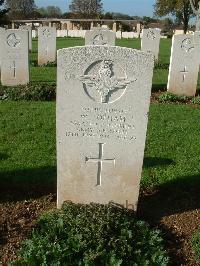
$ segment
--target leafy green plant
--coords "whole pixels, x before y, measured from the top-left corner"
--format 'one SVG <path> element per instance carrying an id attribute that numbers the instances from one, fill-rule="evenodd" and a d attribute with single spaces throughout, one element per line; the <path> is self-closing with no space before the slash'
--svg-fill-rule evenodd
<path id="1" fill-rule="evenodd" d="M 31 66 L 36 67 L 56 67 L 57 65 L 57 63 L 55 62 L 47 62 L 47 63 L 42 65 L 38 65 L 38 61 L 36 60 L 31 60 L 30 63 Z"/>
<path id="2" fill-rule="evenodd" d="M 198 260 L 200 263 L 200 231 L 198 231 L 194 236 L 192 240 L 192 246 Z"/>
<path id="3" fill-rule="evenodd" d="M 55 62 L 47 62 L 47 63 L 40 66 L 38 65 L 40 67 L 56 67 L 57 65 L 57 63 Z"/>
<path id="4" fill-rule="evenodd" d="M 48 101 L 55 100 L 56 96 L 56 84 L 54 83 L 38 83 L 34 84 L 29 84 L 25 86 L 7 87 L 0 86 L 0 100 L 12 100 L 16 101 L 20 100 L 24 100 L 31 101 L 29 100 L 36 101 Z"/>
<path id="5" fill-rule="evenodd" d="M 183 95 L 181 96 L 176 95 L 172 93 L 166 92 L 164 93 L 163 93 L 159 96 L 158 100 L 160 101 L 158 102 L 177 102 L 186 103 L 190 101 L 190 98 L 188 97 Z"/>
<path id="6" fill-rule="evenodd" d="M 168 257 L 163 247 L 163 241 L 158 230 L 152 230 L 145 222 L 137 220 L 132 212 L 121 207 L 117 207 L 113 204 L 104 205 L 92 204 L 88 205 L 76 204 L 69 202 L 63 203 L 62 210 L 57 210 L 47 214 L 40 218 L 32 234 L 32 238 L 24 243 L 20 254 L 21 258 L 16 262 L 10 265 L 87 265 L 110 265 L 114 266 L 125 265 L 143 265 L 161 266 L 168 265 Z"/>
<path id="7" fill-rule="evenodd" d="M 196 104 L 200 104 L 200 96 L 198 96 L 191 99 L 192 104 L 193 103 Z"/>

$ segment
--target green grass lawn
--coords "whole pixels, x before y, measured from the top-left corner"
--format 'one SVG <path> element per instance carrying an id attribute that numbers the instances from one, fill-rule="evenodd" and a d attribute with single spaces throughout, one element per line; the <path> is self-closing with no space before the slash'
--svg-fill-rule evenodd
<path id="1" fill-rule="evenodd" d="M 43 185 L 50 183 L 54 185 L 56 178 L 55 115 L 55 102 L 2 102 L 0 110 L 0 138 L 1 142 L 0 151 L 0 187 L 20 184 L 35 183 Z M 199 121 L 200 113 L 200 108 L 195 106 L 164 104 L 152 104 L 150 110 L 150 118 L 149 123 L 142 183 L 144 187 L 159 185 L 183 178 L 187 177 L 189 182 L 191 177 L 200 174 L 200 169 L 199 157 L 200 151 L 199 139 L 200 125 Z"/>

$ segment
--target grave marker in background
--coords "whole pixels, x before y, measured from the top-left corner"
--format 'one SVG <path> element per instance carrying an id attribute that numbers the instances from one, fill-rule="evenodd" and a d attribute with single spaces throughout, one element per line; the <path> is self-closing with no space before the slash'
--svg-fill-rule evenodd
<path id="1" fill-rule="evenodd" d="M 29 81 L 29 54 L 28 47 L 29 49 L 28 40 L 28 31 L 14 30 L 6 30 L 4 34 L 4 38 L 2 46 L 3 48 L 2 60 L 1 69 L 1 81 L 2 85 L 11 86 L 24 85 L 28 83 Z"/>
<path id="2" fill-rule="evenodd" d="M 170 92 L 178 95 L 195 96 L 198 77 L 199 67 L 200 59 L 199 61 L 200 45 L 197 43 L 200 43 L 200 37 L 192 35 L 186 35 L 173 35 L 171 54 L 168 82 L 167 90 Z"/>
<path id="3" fill-rule="evenodd" d="M 155 58 L 155 60 L 158 60 L 159 52 L 160 43 L 160 39 L 161 35 L 160 34 L 161 30 L 159 29 L 143 29 L 142 32 L 141 49 L 142 51 L 147 52 L 152 52 Z"/>
<path id="4" fill-rule="evenodd" d="M 132 49 L 106 46 L 86 46 L 59 50 L 58 55 L 57 112 L 57 158 L 58 180 L 58 208 L 66 200 L 83 203 L 95 202 L 104 204 L 111 201 L 136 210 L 143 159 L 146 135 L 153 71 L 153 55 Z"/>
<path id="5" fill-rule="evenodd" d="M 0 27 L 0 75 L 1 73 L 1 62 L 4 50 L 3 51 L 3 46 L 5 35 L 4 37 L 5 32 L 5 28 Z"/>
<path id="6" fill-rule="evenodd" d="M 38 65 L 43 65 L 48 63 L 49 62 L 55 62 L 56 60 L 56 37 L 57 33 L 56 32 L 56 28 L 48 27 L 39 27 L 38 30 Z"/>
<path id="7" fill-rule="evenodd" d="M 91 30 L 86 32 L 85 39 L 85 45 L 106 45 L 115 46 L 116 34 L 115 32 L 109 30 L 98 28 L 94 28 Z"/>
<path id="8" fill-rule="evenodd" d="M 21 30 L 27 30 L 29 34 L 29 50 L 32 51 L 32 27 L 27 25 L 23 25 L 18 28 Z"/>

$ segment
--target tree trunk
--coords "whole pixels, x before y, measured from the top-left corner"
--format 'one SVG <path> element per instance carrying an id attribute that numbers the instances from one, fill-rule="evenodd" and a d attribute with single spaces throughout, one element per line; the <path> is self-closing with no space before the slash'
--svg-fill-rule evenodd
<path id="1" fill-rule="evenodd" d="M 183 23 L 184 25 L 184 34 L 186 34 L 188 30 L 188 24 L 189 20 L 188 19 L 184 19 Z"/>
<path id="2" fill-rule="evenodd" d="M 183 18 L 184 32 L 186 34 L 188 30 L 188 29 L 190 14 L 189 9 L 190 11 L 190 4 L 187 0 L 187 2 L 184 2 L 184 7 Z"/>

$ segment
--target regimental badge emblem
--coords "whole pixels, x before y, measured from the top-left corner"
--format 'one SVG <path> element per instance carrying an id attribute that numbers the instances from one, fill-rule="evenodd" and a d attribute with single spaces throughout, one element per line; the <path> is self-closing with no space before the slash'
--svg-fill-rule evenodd
<path id="1" fill-rule="evenodd" d="M 101 60 L 103 61 L 98 61 L 89 66 L 87 70 L 85 71 L 84 75 L 80 76 L 80 80 L 83 84 L 84 89 L 87 95 L 94 101 L 104 104 L 112 103 L 120 99 L 124 94 L 129 84 L 130 84 L 136 81 L 136 78 L 129 79 L 124 71 L 120 65 L 116 64 L 110 60 Z"/>
<path id="2" fill-rule="evenodd" d="M 108 41 L 106 37 L 105 38 L 102 34 L 98 34 L 94 36 L 93 41 L 93 45 L 107 45 L 108 43 Z"/>
<path id="3" fill-rule="evenodd" d="M 51 37 L 51 33 L 49 29 L 45 29 L 43 32 L 43 36 L 48 37 L 46 38 Z"/>
<path id="4" fill-rule="evenodd" d="M 188 53 L 192 52 L 193 51 L 195 47 L 194 48 L 194 44 L 191 38 L 186 38 L 182 41 L 181 45 L 181 49 Z"/>
<path id="5" fill-rule="evenodd" d="M 156 38 L 156 37 L 155 33 L 151 30 L 149 30 L 147 34 L 147 38 L 151 40 L 157 39 Z"/>
<path id="6" fill-rule="evenodd" d="M 21 41 L 20 37 L 15 34 L 16 33 L 12 33 L 8 35 L 7 38 L 7 42 L 8 46 L 13 47 L 11 48 L 16 48 L 20 46 L 21 42 Z"/>

